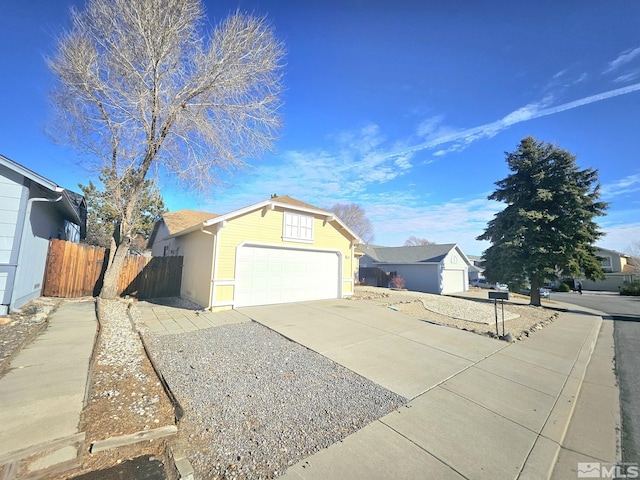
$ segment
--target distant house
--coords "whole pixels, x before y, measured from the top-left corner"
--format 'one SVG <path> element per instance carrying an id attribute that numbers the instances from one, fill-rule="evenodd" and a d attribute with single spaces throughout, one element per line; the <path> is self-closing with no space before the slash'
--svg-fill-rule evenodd
<path id="1" fill-rule="evenodd" d="M 484 278 L 484 267 L 481 266 L 483 260 L 481 256 L 471 255 L 467 255 L 467 258 L 470 260 L 471 264 L 469 267 L 469 281 L 470 283 L 478 279 Z"/>
<path id="2" fill-rule="evenodd" d="M 56 238 L 77 242 L 86 237 L 86 204 L 83 196 L 62 187 L 0 154 L 0 314 L 6 315 L 11 310 L 18 309 L 29 301 L 40 296 L 48 249 L 49 239 Z"/>
<path id="3" fill-rule="evenodd" d="M 149 244 L 154 256 L 179 255 L 184 256 L 181 296 L 213 311 L 250 306 L 349 297 L 354 292 L 354 274 L 357 268 L 356 247 L 361 241 L 335 214 L 287 196 L 280 196 L 221 215 L 190 211 L 182 211 L 166 214 L 154 227 Z"/>
<path id="4" fill-rule="evenodd" d="M 583 290 L 610 291 L 618 291 L 623 286 L 624 282 L 629 282 L 635 280 L 640 280 L 640 276 L 634 266 L 634 259 L 631 255 L 626 254 L 612 250 L 597 247 L 595 254 L 601 259 L 601 266 L 606 276 L 605 280 L 598 280 L 594 281 L 588 280 L 581 280 Z M 640 262 L 638 258 L 635 262 Z"/>
<path id="5" fill-rule="evenodd" d="M 436 294 L 446 294 L 467 291 L 469 287 L 469 269 L 473 264 L 457 244 L 441 244 L 431 245 L 389 247 L 362 245 L 358 248 L 365 254 L 360 260 L 360 281 L 364 279 L 367 284 L 372 284 L 368 277 L 370 273 L 377 286 L 387 286 L 386 281 L 380 282 L 381 276 L 376 274 L 375 269 L 383 272 L 388 280 L 395 275 L 400 275 L 405 281 L 405 289 Z"/>

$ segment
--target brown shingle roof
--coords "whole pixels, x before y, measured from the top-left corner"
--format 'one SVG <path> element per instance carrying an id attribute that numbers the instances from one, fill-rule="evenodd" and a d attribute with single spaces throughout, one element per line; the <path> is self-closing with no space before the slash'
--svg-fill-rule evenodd
<path id="1" fill-rule="evenodd" d="M 271 199 L 276 202 L 284 203 L 300 207 L 305 208 L 316 210 L 325 210 L 320 208 L 303 202 L 293 198 L 289 196 L 278 196 Z"/>
<path id="2" fill-rule="evenodd" d="M 165 213 L 163 216 L 164 221 L 171 235 L 172 235 L 185 229 L 219 216 L 218 214 L 185 209 L 173 212 Z"/>

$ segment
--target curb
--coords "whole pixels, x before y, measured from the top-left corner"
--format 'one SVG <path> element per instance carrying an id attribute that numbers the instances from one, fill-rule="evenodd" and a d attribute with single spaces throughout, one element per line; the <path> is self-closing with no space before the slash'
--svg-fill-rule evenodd
<path id="1" fill-rule="evenodd" d="M 576 401 L 581 390 L 584 378 L 597 342 L 602 323 L 602 316 L 598 316 L 599 320 L 592 327 L 583 344 L 571 370 L 555 403 L 525 462 L 517 480 L 537 480 L 543 478 L 547 479 L 551 478 L 575 409 Z"/>

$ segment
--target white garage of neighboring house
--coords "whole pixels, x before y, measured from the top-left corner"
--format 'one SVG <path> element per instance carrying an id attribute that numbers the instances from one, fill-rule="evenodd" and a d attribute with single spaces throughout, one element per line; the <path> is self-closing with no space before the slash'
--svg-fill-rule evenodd
<path id="1" fill-rule="evenodd" d="M 369 285 L 382 286 L 386 287 L 389 279 L 396 274 L 401 276 L 405 280 L 405 289 L 435 294 L 446 294 L 467 291 L 469 287 L 468 277 L 469 269 L 472 263 L 457 244 L 441 244 L 439 245 L 430 245 L 391 247 L 364 245 L 357 247 L 365 254 L 360 260 L 360 279 Z M 385 275 L 379 275 L 379 271 L 384 272 Z"/>

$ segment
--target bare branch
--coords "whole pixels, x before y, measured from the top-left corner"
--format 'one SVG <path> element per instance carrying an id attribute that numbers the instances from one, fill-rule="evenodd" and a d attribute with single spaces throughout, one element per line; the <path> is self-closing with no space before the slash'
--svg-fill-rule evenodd
<path id="1" fill-rule="evenodd" d="M 165 172 L 180 183 L 206 192 L 216 183 L 220 172 L 242 167 L 246 158 L 257 156 L 274 145 L 280 125 L 279 110 L 284 49 L 265 19 L 237 12 L 231 15 L 212 31 L 204 31 L 202 0 L 88 0 L 85 10 L 71 10 L 72 27 L 59 38 L 57 53 L 47 61 L 56 78 L 56 85 L 52 95 L 56 115 L 54 133 L 57 139 L 87 154 L 98 172 L 108 169 L 114 180 L 106 186 L 124 197 L 117 201 L 123 232 L 127 234 L 149 170 Z M 116 179 L 127 178 L 125 195 Z"/>
<path id="2" fill-rule="evenodd" d="M 331 209 L 332 212 L 366 243 L 372 242 L 374 237 L 372 224 L 366 216 L 365 210 L 355 203 L 349 204 L 335 204 Z"/>

